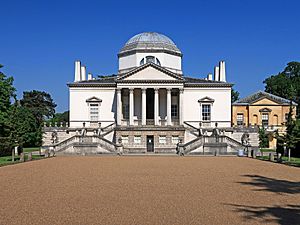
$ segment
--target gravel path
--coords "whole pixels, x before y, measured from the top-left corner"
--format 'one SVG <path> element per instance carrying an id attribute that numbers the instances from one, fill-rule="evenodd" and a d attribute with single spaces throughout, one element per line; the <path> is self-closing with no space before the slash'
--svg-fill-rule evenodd
<path id="1" fill-rule="evenodd" d="M 13 224 L 52 224 L 103 224 L 107 225 L 132 224 L 142 225 L 146 224 L 179 225 L 200 224 L 204 225 L 225 224 L 280 224 L 287 225 L 300 224 L 300 169 L 246 158 L 228 157 L 132 157 L 59 157 L 20 164 L 0 168 L 0 224 L 6 225 Z"/>

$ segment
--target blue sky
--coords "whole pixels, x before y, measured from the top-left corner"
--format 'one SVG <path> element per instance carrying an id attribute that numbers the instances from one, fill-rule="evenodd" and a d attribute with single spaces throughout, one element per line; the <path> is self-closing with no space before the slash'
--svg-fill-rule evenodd
<path id="1" fill-rule="evenodd" d="M 87 66 L 87 70 L 95 75 L 112 74 L 117 72 L 118 63 L 117 54 L 120 49 L 131 36 L 144 31 L 154 31 L 162 33 L 170 37 L 183 52 L 183 66 L 184 74 L 197 77 L 205 77 L 220 60 L 226 60 L 227 80 L 235 84 L 234 88 L 240 92 L 242 97 L 264 88 L 262 82 L 265 78 L 282 70 L 289 61 L 300 61 L 300 2 L 288 0 L 215 1 L 211 0 L 199 1 L 63 1 L 11 1 L 1 1 L 0 54 L 0 64 L 4 65 L 3 71 L 8 75 L 14 76 L 18 95 L 22 97 L 22 92 L 33 89 L 46 91 L 51 94 L 58 106 L 56 111 L 61 112 L 68 109 L 68 91 L 66 83 L 74 80 L 74 60 L 79 59 Z"/>

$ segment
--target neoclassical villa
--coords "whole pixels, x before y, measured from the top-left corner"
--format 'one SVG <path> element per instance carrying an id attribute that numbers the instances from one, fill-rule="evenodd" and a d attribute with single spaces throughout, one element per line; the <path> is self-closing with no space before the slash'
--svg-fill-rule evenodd
<path id="1" fill-rule="evenodd" d="M 149 152 L 162 153 L 175 153 L 179 143 L 183 146 L 185 153 L 215 153 L 213 148 L 217 143 L 219 151 L 226 153 L 234 153 L 237 148 L 241 148 L 241 137 L 244 131 L 235 131 L 231 126 L 231 90 L 232 84 L 226 81 L 225 61 L 221 61 L 214 69 L 214 76 L 210 73 L 203 79 L 187 76 L 182 69 L 182 60 L 183 54 L 173 41 L 165 35 L 153 32 L 146 32 L 135 35 L 127 41 L 118 54 L 119 66 L 118 72 L 114 75 L 94 77 L 89 72 L 86 76 L 86 67 L 79 61 L 75 61 L 75 71 L 74 82 L 68 83 L 70 102 L 70 122 L 68 127 L 45 127 L 44 146 L 52 146 L 58 152 L 83 154 L 112 152 L 119 151 L 131 153 L 145 153 Z"/>

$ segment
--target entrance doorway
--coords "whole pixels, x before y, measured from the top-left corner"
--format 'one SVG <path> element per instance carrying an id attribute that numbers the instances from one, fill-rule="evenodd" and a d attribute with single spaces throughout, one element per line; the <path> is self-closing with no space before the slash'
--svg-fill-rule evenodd
<path id="1" fill-rule="evenodd" d="M 147 152 L 154 152 L 154 136 L 152 135 L 148 135 L 147 138 Z"/>
<path id="2" fill-rule="evenodd" d="M 154 120 L 154 89 L 150 89 L 150 88 L 146 90 L 146 103 L 147 101 L 146 108 L 146 119 L 149 120 Z"/>

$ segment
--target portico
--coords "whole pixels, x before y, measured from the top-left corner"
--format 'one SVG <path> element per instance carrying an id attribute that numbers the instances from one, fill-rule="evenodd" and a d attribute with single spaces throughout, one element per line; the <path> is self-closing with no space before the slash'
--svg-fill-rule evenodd
<path id="1" fill-rule="evenodd" d="M 183 118 L 181 109 L 183 106 L 183 88 L 179 86 L 178 88 L 171 87 L 167 87 L 164 83 L 164 87 L 160 87 L 157 85 L 153 87 L 145 85 L 137 86 L 136 87 L 128 86 L 119 87 L 116 89 L 117 97 L 117 125 L 120 126 L 175 126 L 182 125 Z"/>

